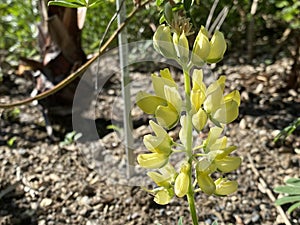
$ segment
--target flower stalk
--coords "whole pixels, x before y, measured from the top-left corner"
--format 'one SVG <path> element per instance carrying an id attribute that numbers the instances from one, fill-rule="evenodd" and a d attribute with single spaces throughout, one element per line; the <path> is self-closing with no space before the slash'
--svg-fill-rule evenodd
<path id="1" fill-rule="evenodd" d="M 154 195 L 154 202 L 164 205 L 168 204 L 175 195 L 180 198 L 186 195 L 193 224 L 198 225 L 198 219 L 195 201 L 195 193 L 201 191 L 208 195 L 224 196 L 229 195 L 236 191 L 238 185 L 236 181 L 228 180 L 224 175 L 237 169 L 241 163 L 240 157 L 229 155 L 237 148 L 233 146 L 227 146 L 227 137 L 222 135 L 225 125 L 237 119 L 240 100 L 239 91 L 233 91 L 224 96 L 226 76 L 222 76 L 207 87 L 203 81 L 203 71 L 198 69 L 191 70 L 195 67 L 201 67 L 207 63 L 216 63 L 222 59 L 226 48 L 226 44 L 223 34 L 217 30 L 209 42 L 209 34 L 202 26 L 193 45 L 189 45 L 186 35 L 187 29 L 182 28 L 186 26 L 176 26 L 181 29 L 172 29 L 165 25 L 161 25 L 157 30 L 153 40 L 155 49 L 166 58 L 173 59 L 181 66 L 184 78 L 184 97 L 183 100 L 177 85 L 168 69 L 161 70 L 160 75 L 152 74 L 152 81 L 155 95 L 142 92 L 137 94 L 137 105 L 146 113 L 154 115 L 157 123 L 150 121 L 150 125 L 156 136 L 148 135 L 144 137 L 144 145 L 151 153 L 140 154 L 137 158 L 139 165 L 147 169 L 155 169 L 159 172 L 149 172 L 148 176 L 156 183 L 158 187 L 149 192 Z M 194 146 L 193 130 L 200 133 L 205 126 L 209 128 L 208 137 L 198 146 Z M 181 163 L 179 171 L 177 173 L 169 158 L 179 152 L 185 152 L 185 158 Z M 167 131 L 180 124 L 181 126 L 178 143 L 170 137 Z M 215 181 L 212 174 L 222 172 Z M 193 51 L 189 51 L 189 46 L 193 46 Z M 172 148 L 180 146 L 180 151 Z M 172 38 L 172 30 L 174 33 Z"/>

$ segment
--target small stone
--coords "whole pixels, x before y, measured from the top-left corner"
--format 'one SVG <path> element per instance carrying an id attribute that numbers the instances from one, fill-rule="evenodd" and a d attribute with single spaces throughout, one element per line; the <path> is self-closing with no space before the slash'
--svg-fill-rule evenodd
<path id="1" fill-rule="evenodd" d="M 79 214 L 83 216 L 85 216 L 87 212 L 87 208 L 85 207 L 79 211 Z"/>
<path id="2" fill-rule="evenodd" d="M 44 208 L 45 207 L 50 206 L 52 203 L 52 199 L 48 198 L 46 198 L 42 199 L 42 201 L 40 202 L 40 206 Z"/>
<path id="3" fill-rule="evenodd" d="M 291 89 L 288 91 L 289 95 L 290 95 L 294 97 L 297 97 L 298 96 L 297 92 L 293 89 Z"/>
<path id="4" fill-rule="evenodd" d="M 135 212 L 136 213 L 133 213 L 131 217 L 133 219 L 137 219 L 135 218 L 139 217 L 139 213 Z"/>
<path id="5" fill-rule="evenodd" d="M 239 124 L 239 128 L 242 129 L 246 129 L 247 126 L 246 121 L 243 117 L 243 120 L 242 118 Z"/>
<path id="6" fill-rule="evenodd" d="M 43 219 L 43 220 L 38 221 L 38 225 L 46 225 L 46 220 Z"/>
<path id="7" fill-rule="evenodd" d="M 259 83 L 254 91 L 255 94 L 260 94 L 258 93 L 262 92 L 263 88 L 264 90 L 264 85 L 261 83 Z"/>

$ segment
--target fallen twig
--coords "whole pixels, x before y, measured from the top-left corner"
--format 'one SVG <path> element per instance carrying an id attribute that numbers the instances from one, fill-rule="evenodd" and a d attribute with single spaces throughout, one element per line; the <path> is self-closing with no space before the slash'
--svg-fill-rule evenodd
<path id="1" fill-rule="evenodd" d="M 76 78 L 83 74 L 94 61 L 100 56 L 104 53 L 107 48 L 118 35 L 124 28 L 137 12 L 146 5 L 152 1 L 153 0 L 146 0 L 146 1 L 134 8 L 131 12 L 127 17 L 126 19 L 115 31 L 94 56 L 93 58 L 92 58 L 79 68 L 78 69 L 78 70 L 71 74 L 59 83 L 52 88 L 33 97 L 27 98 L 23 100 L 18 101 L 11 103 L 0 103 L 0 108 L 11 108 L 13 107 L 22 105 L 27 104 L 35 100 L 40 100 L 49 96 L 55 93 L 63 88 L 70 83 Z"/>

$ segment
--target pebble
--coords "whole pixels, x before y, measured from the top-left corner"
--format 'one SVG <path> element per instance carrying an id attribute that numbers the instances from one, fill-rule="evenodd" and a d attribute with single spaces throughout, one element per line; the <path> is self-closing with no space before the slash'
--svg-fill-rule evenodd
<path id="1" fill-rule="evenodd" d="M 41 200 L 43 201 L 40 202 L 40 207 L 44 208 L 45 207 L 50 206 L 52 203 L 52 199 L 49 198 L 45 198 Z"/>
<path id="2" fill-rule="evenodd" d="M 239 124 L 239 128 L 242 129 L 246 129 L 247 126 L 246 121 L 243 117 L 243 120 L 242 118 Z"/>

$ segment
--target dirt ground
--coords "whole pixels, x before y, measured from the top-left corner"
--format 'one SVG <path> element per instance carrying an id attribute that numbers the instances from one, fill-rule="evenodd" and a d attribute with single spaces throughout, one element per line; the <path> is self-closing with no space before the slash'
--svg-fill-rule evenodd
<path id="1" fill-rule="evenodd" d="M 157 205 L 151 196 L 138 185 L 148 185 L 152 183 L 140 174 L 130 180 L 126 180 L 126 159 L 122 129 L 113 132 L 105 127 L 113 121 L 115 128 L 121 125 L 122 104 L 120 100 L 120 74 L 117 69 L 106 82 L 97 98 L 92 101 L 92 107 L 95 111 L 95 118 L 90 118 L 87 112 L 87 118 L 95 120 L 101 138 L 70 143 L 66 145 L 61 144 L 65 135 L 54 125 L 56 140 L 52 140 L 47 136 L 44 119 L 38 107 L 33 105 L 26 105 L 19 107 L 19 113 L 15 110 L 2 110 L 0 124 L 0 225 L 16 224 L 21 225 L 42 224 L 82 224 L 87 225 L 100 224 L 121 225 L 177 224 L 178 217 L 183 216 L 184 224 L 191 224 L 186 199 L 174 198 L 169 205 L 163 206 Z M 286 81 L 291 69 L 291 60 L 283 58 L 270 65 L 263 62 L 258 62 L 248 65 L 229 60 L 213 70 L 209 76 L 215 77 L 222 74 L 227 76 L 226 91 L 238 89 L 241 94 L 240 116 L 226 128 L 226 133 L 230 138 L 230 142 L 238 146 L 236 153 L 244 159 L 240 168 L 229 176 L 239 182 L 239 188 L 237 192 L 227 197 L 208 196 L 202 193 L 197 194 L 196 201 L 199 220 L 204 224 L 211 224 L 215 219 L 221 224 L 234 224 L 238 225 L 261 224 L 268 225 L 285 224 L 279 210 L 286 210 L 287 206 L 280 208 L 275 206 L 272 198 L 278 196 L 272 189 L 278 185 L 282 185 L 284 180 L 290 177 L 300 177 L 300 155 L 293 150 L 300 148 L 300 134 L 299 129 L 284 141 L 276 143 L 272 140 L 279 131 L 300 116 L 300 91 L 286 88 Z M 0 84 L 0 103 L 8 102 L 29 96 L 34 84 L 23 77 L 15 75 L 13 71 L 8 71 Z M 133 134 L 135 155 L 145 150 L 141 142 L 143 135 L 150 132 L 147 122 L 148 118 L 133 105 L 132 112 L 134 124 Z M 150 87 L 150 72 L 139 71 L 131 68 L 132 92 L 133 96 L 138 89 Z M 286 217 L 294 224 L 300 224 L 300 209 Z M 182 81 L 182 75 L 174 69 L 177 81 Z M 175 139 L 178 134 L 178 128 L 171 132 Z M 59 118 L 66 122 L 67 118 Z"/>

